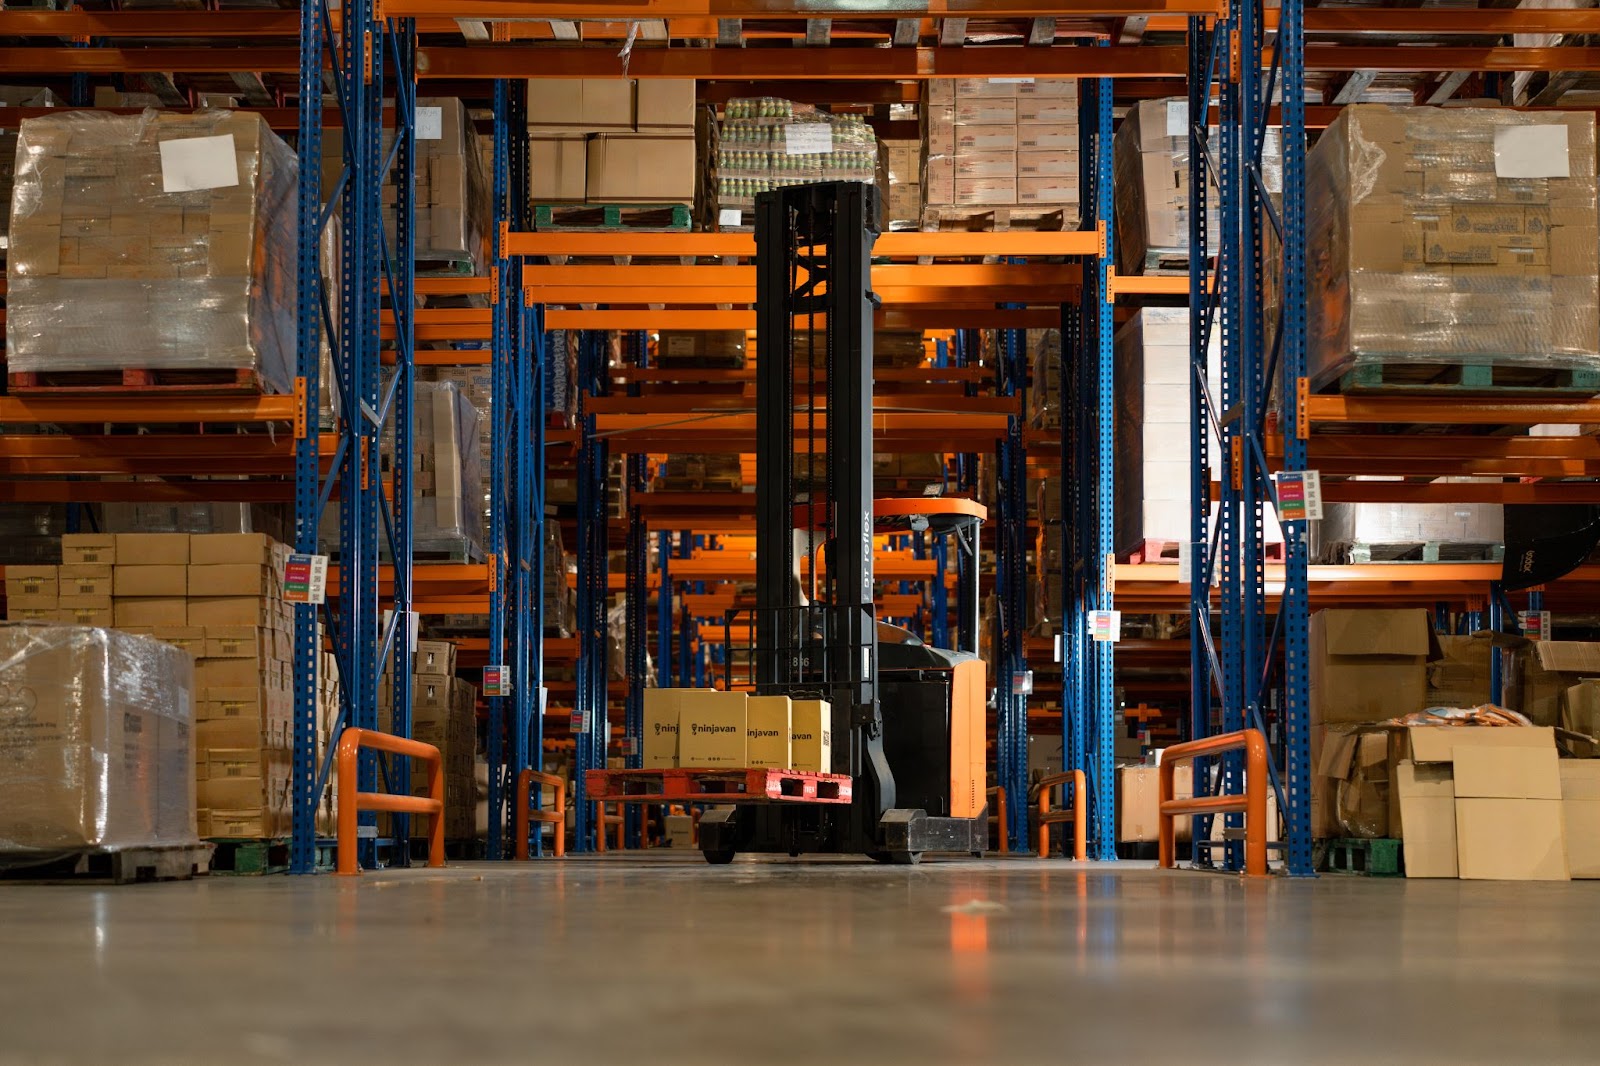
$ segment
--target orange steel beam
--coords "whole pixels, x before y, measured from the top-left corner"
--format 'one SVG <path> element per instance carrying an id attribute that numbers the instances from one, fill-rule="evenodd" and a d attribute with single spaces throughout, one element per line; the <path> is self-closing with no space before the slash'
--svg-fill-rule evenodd
<path id="1" fill-rule="evenodd" d="M 754 414 L 754 402 L 742 395 L 714 395 L 710 396 L 658 394 L 640 397 L 618 396 L 597 396 L 585 400 L 585 412 L 598 415 L 629 414 L 665 418 L 678 416 L 720 413 L 735 414 Z M 920 396 L 913 394 L 894 394 L 874 397 L 874 412 L 943 410 L 949 406 L 950 398 L 944 395 Z M 962 413 L 1016 414 L 1020 412 L 1020 398 L 1015 396 L 960 397 Z"/>
<path id="2" fill-rule="evenodd" d="M 271 11 L 52 11 L 0 9 L 0 37 L 46 37 L 159 38 L 163 39 L 273 37 L 296 39 L 299 34 L 299 13 L 293 10 Z M 331 13 L 336 33 L 342 21 L 342 12 Z"/>
<path id="3" fill-rule="evenodd" d="M 70 481 L 42 480 L 0 481 L 0 502 L 17 503 L 96 503 L 119 502 L 200 503 L 288 503 L 295 499 L 294 483 L 290 480 L 278 481 L 255 480 L 177 481 L 155 480 L 125 481 Z"/>
<path id="4" fill-rule="evenodd" d="M 546 329 L 719 331 L 752 330 L 756 325 L 755 310 L 677 309 L 653 310 L 638 308 L 596 310 L 569 308 L 549 308 L 546 312 Z M 935 307 L 906 307 L 877 311 L 874 316 L 874 325 L 882 330 L 950 329 L 954 328 L 1005 329 L 1053 328 L 1061 324 L 1058 308 L 992 309 L 970 310 Z M 435 339 L 488 339 L 484 337 L 440 337 Z"/>
<path id="5" fill-rule="evenodd" d="M 676 416 L 630 415 L 601 415 L 596 418 L 596 431 L 617 452 L 655 451 L 664 452 L 749 453 L 755 451 L 755 415 L 713 413 Z M 875 446 L 884 451 L 981 451 L 1005 434 L 1006 416 L 981 414 L 973 415 L 890 412 L 873 415 Z M 805 433 L 805 416 L 795 416 L 796 432 Z M 826 422 L 825 415 L 816 416 L 819 434 Z"/>
<path id="6" fill-rule="evenodd" d="M 0 396 L 0 423 L 32 424 L 51 423 L 173 424 L 178 423 L 238 423 L 291 422 L 295 420 L 296 400 L 292 395 L 258 396 L 193 396 L 181 397 L 145 396 L 131 397 L 120 393 L 115 395 L 57 396 Z"/>
<path id="7" fill-rule="evenodd" d="M 898 3 L 893 0 L 868 0 L 864 3 L 847 5 L 829 0 L 596 0 L 586 3 L 575 0 L 379 0 L 378 18 L 441 17 L 491 21 L 499 19 L 626 20 L 674 18 L 709 18 L 784 19 L 818 17 L 841 19 L 929 18 L 968 16 L 987 18 L 1050 16 L 1080 18 L 1173 14 L 1220 15 L 1224 8 L 1217 0 L 945 0 Z"/>
<path id="8" fill-rule="evenodd" d="M 1458 397 L 1394 397 L 1339 395 L 1311 395 L 1306 408 L 1311 423 L 1364 423 L 1383 424 L 1406 423 L 1496 425 L 1571 424 L 1600 422 L 1600 399 L 1563 401 L 1547 399 L 1509 399 L 1498 396 L 1464 400 Z M 1451 65 L 1444 69 L 1470 69 L 1464 66 Z"/>
<path id="9" fill-rule="evenodd" d="M 1328 480 L 1322 486 L 1324 499 L 1329 502 L 1418 503 L 1486 503 L 1515 504 L 1600 503 L 1600 482 L 1472 483 L 1416 483 Z"/>
<path id="10" fill-rule="evenodd" d="M 644 256 L 754 257 L 756 249 L 753 233 L 682 233 L 574 232 L 509 233 L 506 244 L 509 255 L 543 256 L 564 255 L 587 256 L 637 255 Z M 996 256 L 1092 256 L 1100 254 L 1101 244 L 1098 232 L 1062 231 L 950 232 L 889 232 L 881 234 L 873 245 L 873 256 L 895 258 L 934 256 L 957 257 Z"/>

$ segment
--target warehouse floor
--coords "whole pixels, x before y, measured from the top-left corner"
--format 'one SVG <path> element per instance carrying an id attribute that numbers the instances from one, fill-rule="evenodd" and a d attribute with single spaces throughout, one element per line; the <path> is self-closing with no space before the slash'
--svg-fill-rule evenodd
<path id="1" fill-rule="evenodd" d="M 358 880 L 277 877 L 105 888 L 11 886 L 0 890 L 0 1063 L 529 1063 L 650 1063 L 1314 1062 L 1592 1062 L 1600 1035 L 1600 882 L 1549 884 L 1345 879 L 1249 884 L 1222 875 L 1017 859 L 886 868 L 843 861 L 741 861 L 728 868 L 666 853 L 369 874 Z"/>

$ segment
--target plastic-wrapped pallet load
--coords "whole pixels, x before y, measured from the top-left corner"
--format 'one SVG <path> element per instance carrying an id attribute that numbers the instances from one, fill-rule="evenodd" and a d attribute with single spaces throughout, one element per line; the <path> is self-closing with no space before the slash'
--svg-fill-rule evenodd
<path id="1" fill-rule="evenodd" d="M 1190 328 L 1187 308 L 1145 308 L 1118 331 L 1115 342 L 1118 405 L 1115 432 L 1118 460 L 1114 490 L 1115 546 L 1120 555 L 1140 549 L 1146 541 L 1187 542 L 1191 537 Z M 1208 387 L 1213 403 L 1220 404 L 1220 332 L 1213 329 L 1208 357 Z M 1268 543 L 1282 542 L 1281 530 L 1269 504 L 1263 519 Z M 1207 437 L 1213 470 L 1220 470 L 1219 442 L 1209 426 Z"/>
<path id="2" fill-rule="evenodd" d="M 8 262 L 7 366 L 11 373 L 143 369 L 254 371 L 266 391 L 290 391 L 295 354 L 296 216 L 297 163 L 293 152 L 254 114 L 219 112 L 176 114 L 147 111 L 136 117 L 77 112 L 25 120 L 20 130 Z"/>
<path id="3" fill-rule="evenodd" d="M 413 545 L 424 550 L 449 550 L 464 544 L 481 553 L 483 542 L 483 508 L 478 498 L 483 484 L 483 463 L 480 448 L 480 415 L 469 398 L 453 383 L 416 382 L 415 387 L 414 461 L 418 464 L 413 473 Z"/>
<path id="4" fill-rule="evenodd" d="M 491 210 L 491 194 L 475 130 L 465 104 L 458 98 L 418 98 L 417 104 L 416 138 L 414 259 L 424 261 L 469 265 L 476 274 L 484 269 Z M 384 225 L 392 243 L 397 225 L 391 214 Z M 395 187 L 385 188 L 385 202 L 393 202 Z"/>
<path id="5" fill-rule="evenodd" d="M 1391 368 L 1434 365 L 1592 370 L 1600 353 L 1600 294 L 1597 290 L 1596 139 L 1594 114 L 1357 105 L 1344 110 L 1311 151 L 1307 165 L 1308 371 L 1316 387 L 1363 368 Z"/>
<path id="6" fill-rule="evenodd" d="M 1490 558 L 1505 539 L 1502 504 L 1429 504 L 1325 503 L 1323 518 L 1314 528 L 1320 558 L 1327 562 L 1367 562 L 1376 559 L 1411 558 L 1435 561 L 1441 556 L 1441 545 L 1479 549 L 1476 558 Z M 1404 554 L 1394 554 L 1399 548 L 1412 549 Z"/>
<path id="7" fill-rule="evenodd" d="M 832 115 L 803 104 L 771 97 L 732 99 L 725 106 L 722 120 L 713 129 L 713 149 L 710 155 L 716 162 L 713 184 L 716 227 L 725 230 L 751 227 L 755 194 L 776 188 L 829 181 L 854 181 L 876 185 L 879 175 L 878 141 L 861 114 Z"/>
<path id="8" fill-rule="evenodd" d="M 6 250 L 8 225 L 10 214 L 17 151 L 18 129 L 0 126 L 0 254 Z M 62 102 L 49 88 L 13 86 L 0 86 L 0 107 L 60 107 Z"/>
<path id="9" fill-rule="evenodd" d="M 40 854 L 88 849 L 103 850 L 196 843 L 194 770 L 191 751 L 194 710 L 194 667 L 187 651 L 149 638 L 85 626 L 0 624 L 0 795 L 0 862 L 11 853 Z"/>

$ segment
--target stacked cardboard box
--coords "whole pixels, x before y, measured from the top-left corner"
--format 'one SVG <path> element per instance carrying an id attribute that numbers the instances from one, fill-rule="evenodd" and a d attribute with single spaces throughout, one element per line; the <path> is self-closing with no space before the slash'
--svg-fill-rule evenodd
<path id="1" fill-rule="evenodd" d="M 1041 429 L 1060 429 L 1061 350 L 1060 331 L 1055 329 L 1036 329 L 1027 331 L 1027 349 L 1032 355 L 1032 376 L 1028 393 L 1029 415 L 1030 424 Z"/>
<path id="2" fill-rule="evenodd" d="M 534 79 L 529 82 L 527 115 L 530 137 L 531 195 L 536 203 L 584 202 L 597 203 L 692 203 L 695 195 L 695 83 L 690 80 L 656 80 L 645 85 L 626 78 L 602 79 Z"/>
<path id="3" fill-rule="evenodd" d="M 920 227 L 923 192 L 921 184 L 921 143 L 914 140 L 889 140 L 883 142 L 886 156 L 889 197 L 883 220 L 892 229 L 916 229 Z"/>
<path id="4" fill-rule="evenodd" d="M 0 253 L 5 253 L 7 246 L 7 235 L 17 154 L 18 130 L 14 127 L 0 127 Z M 13 107 L 54 107 L 62 105 L 62 101 L 49 89 L 40 87 L 0 86 L 0 106 Z"/>
<path id="5" fill-rule="evenodd" d="M 411 738 L 437 747 L 441 753 L 445 790 L 445 836 L 450 839 L 465 839 L 473 836 L 476 799 L 474 781 L 477 688 L 455 676 L 455 645 L 442 641 L 419 641 L 413 661 Z M 380 686 L 379 728 L 387 733 L 393 730 L 393 686 L 384 685 Z M 411 761 L 408 789 L 413 796 L 429 795 L 426 764 Z M 411 837 L 427 836 L 430 816 L 411 816 L 409 830 Z"/>
<path id="6" fill-rule="evenodd" d="M 832 706 L 821 700 L 792 700 L 787 697 L 752 697 L 742 692 L 654 687 L 645 691 L 643 761 L 644 768 L 670 768 L 767 767 L 831 773 Z"/>
<path id="7" fill-rule="evenodd" d="M 1441 658 L 1428 664 L 1426 705 L 1432 707 L 1470 708 L 1489 701 L 1490 693 L 1492 642 L 1485 637 L 1439 635 L 1437 639 Z"/>
<path id="8" fill-rule="evenodd" d="M 1146 541 L 1188 542 L 1191 538 L 1190 439 L 1191 368 L 1189 311 L 1181 308 L 1147 308 L 1138 312 L 1115 336 L 1118 409 L 1114 432 L 1118 457 L 1114 491 L 1115 543 L 1118 553 L 1134 552 Z M 1208 357 L 1208 388 L 1213 403 L 1220 405 L 1220 334 L 1214 330 Z M 1267 542 L 1280 543 L 1283 535 L 1270 506 L 1264 518 Z M 1208 454 L 1218 463 L 1219 443 L 1208 419 Z"/>
<path id="9" fill-rule="evenodd" d="M 77 111 L 25 120 L 20 131 L 8 260 L 8 370 L 15 372 L 119 370 L 127 366 L 156 369 L 251 370 L 272 391 L 290 390 L 295 346 L 296 224 L 296 158 L 257 115 L 232 112 L 119 116 Z"/>
<path id="10" fill-rule="evenodd" d="M 666 368 L 680 367 L 743 368 L 746 360 L 746 335 L 744 331 L 661 331 L 656 344 L 654 356 L 655 365 Z"/>
<path id="11" fill-rule="evenodd" d="M 189 656 L 179 649 L 147 638 L 103 629 L 48 625 L 3 625 L 0 631 L 0 750 L 0 851 L 28 853 L 193 844 L 196 840 L 192 743 L 195 681 Z"/>
<path id="12" fill-rule="evenodd" d="M 476 446 L 470 450 L 476 456 L 478 467 L 478 484 L 486 523 L 488 519 L 492 483 L 493 427 L 493 392 L 492 373 L 488 367 L 433 367 L 420 369 L 418 375 L 421 380 L 454 386 L 476 411 Z M 464 455 L 463 466 L 468 465 Z"/>
<path id="13" fill-rule="evenodd" d="M 861 115 L 827 113 L 803 104 L 771 97 L 730 100 L 724 107 L 721 122 L 702 125 L 702 156 L 706 166 L 708 225 L 724 230 L 747 229 L 753 222 L 752 210 L 757 193 L 788 186 L 833 181 L 855 181 L 876 186 L 883 177 L 878 141 Z M 879 190 L 887 200 L 887 187 Z"/>
<path id="14" fill-rule="evenodd" d="M 1308 371 L 1317 386 L 1359 367 L 1436 362 L 1587 370 L 1600 354 L 1600 292 L 1597 288 L 1596 137 L 1594 114 L 1357 105 L 1343 110 L 1307 158 Z"/>
<path id="15" fill-rule="evenodd" d="M 1505 667 L 1504 699 L 1507 706 L 1524 714 L 1537 726 L 1560 725 L 1566 712 L 1566 693 L 1587 677 L 1600 677 L 1600 643 L 1550 640 L 1529 641 L 1504 637 L 1496 639 L 1508 646 L 1501 650 Z"/>
<path id="16" fill-rule="evenodd" d="M 480 274 L 488 257 L 487 238 L 491 222 L 491 193 L 476 132 L 464 102 L 455 98 L 419 98 L 416 102 L 416 131 L 414 253 L 415 260 L 467 262 Z M 386 229 L 391 243 L 395 240 L 396 224 L 391 208 L 386 211 Z M 391 182 L 384 189 L 385 204 L 397 203 L 398 190 Z"/>
<path id="17" fill-rule="evenodd" d="M 1186 269 L 1189 260 L 1190 180 L 1188 100 L 1176 98 L 1142 101 L 1129 111 L 1116 132 L 1113 152 L 1116 234 L 1119 271 L 1135 275 L 1167 268 Z M 1207 218 L 1207 255 L 1215 254 L 1219 232 L 1214 176 L 1210 178 Z M 1263 177 L 1272 192 L 1282 183 L 1277 168 L 1269 168 Z M 1278 149 L 1269 144 L 1268 159 L 1278 158 Z"/>
<path id="18" fill-rule="evenodd" d="M 1079 194 L 1079 143 L 1077 82 L 1070 79 L 937 79 L 929 81 L 923 115 L 923 161 L 922 192 L 925 207 L 983 207 L 1006 206 L 1066 208 L 1068 229 L 1076 223 Z"/>

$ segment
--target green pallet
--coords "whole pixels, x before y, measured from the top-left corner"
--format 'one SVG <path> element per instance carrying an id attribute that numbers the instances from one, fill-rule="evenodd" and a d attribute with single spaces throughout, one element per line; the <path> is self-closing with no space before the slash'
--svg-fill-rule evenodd
<path id="1" fill-rule="evenodd" d="M 1401 840 L 1392 838 L 1361 839 L 1341 838 L 1327 841 L 1326 868 L 1328 873 L 1360 876 L 1393 877 L 1403 876 Z"/>
<path id="2" fill-rule="evenodd" d="M 208 842 L 214 845 L 210 873 L 217 876 L 259 876 L 286 872 L 288 867 L 289 842 L 284 839 L 249 839 L 209 838 Z"/>
<path id="3" fill-rule="evenodd" d="M 1476 361 L 1359 361 L 1336 375 L 1338 393 L 1448 394 L 1590 396 L 1600 393 L 1600 370 L 1585 368 L 1569 369 L 1519 365 L 1508 357 L 1483 356 Z"/>
<path id="4" fill-rule="evenodd" d="M 685 204 L 665 203 L 657 204 L 534 204 L 536 231 L 688 231 L 691 226 L 691 207 Z"/>

